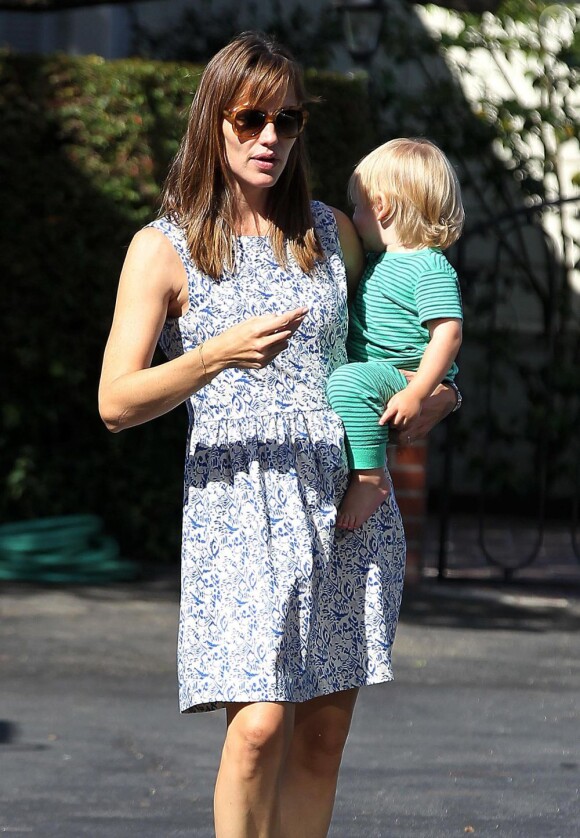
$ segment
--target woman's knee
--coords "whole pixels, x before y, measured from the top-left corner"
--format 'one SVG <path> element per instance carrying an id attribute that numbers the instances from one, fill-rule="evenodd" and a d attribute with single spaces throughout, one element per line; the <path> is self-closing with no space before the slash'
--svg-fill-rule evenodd
<path id="1" fill-rule="evenodd" d="M 320 762 L 324 763 L 331 768 L 340 764 L 344 748 L 348 737 L 349 729 L 347 725 L 339 724 L 335 724 L 312 732 L 308 746 L 312 756 Z"/>
<path id="2" fill-rule="evenodd" d="M 224 749 L 229 757 L 234 760 L 242 774 L 247 778 L 257 775 L 265 769 L 276 770 L 282 763 L 290 735 L 288 712 L 284 705 L 271 703 L 246 705 L 234 713 L 229 724 Z"/>
<path id="3" fill-rule="evenodd" d="M 326 719 L 314 719 L 298 727 L 294 735 L 300 740 L 296 743 L 301 762 L 304 768 L 319 776 L 326 775 L 334 776 L 339 770 L 344 748 L 348 737 L 350 726 L 350 717 L 342 718 L 331 717 Z"/>

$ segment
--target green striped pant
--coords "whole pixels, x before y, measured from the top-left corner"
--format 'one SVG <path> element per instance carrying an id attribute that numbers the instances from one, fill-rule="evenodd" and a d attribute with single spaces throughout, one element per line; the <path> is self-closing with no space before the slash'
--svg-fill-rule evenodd
<path id="1" fill-rule="evenodd" d="M 407 386 L 407 380 L 397 368 L 385 361 L 350 362 L 338 368 L 331 374 L 327 386 L 327 396 L 332 408 L 342 419 L 345 429 L 345 444 L 350 469 L 361 469 L 381 468 L 385 466 L 389 430 L 387 425 L 379 425 L 378 421 L 385 409 L 387 403 L 392 396 Z"/>

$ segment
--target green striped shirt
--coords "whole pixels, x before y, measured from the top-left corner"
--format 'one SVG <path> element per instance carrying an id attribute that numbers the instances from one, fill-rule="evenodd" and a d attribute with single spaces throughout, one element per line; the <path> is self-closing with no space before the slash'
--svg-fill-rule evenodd
<path id="1" fill-rule="evenodd" d="M 433 248 L 401 253 L 384 252 L 376 258 L 370 256 L 350 311 L 347 348 L 349 361 L 386 360 L 399 369 L 417 370 L 430 337 L 426 325 L 428 321 L 441 318 L 462 318 L 461 298 L 457 274 L 441 251 Z M 457 367 L 454 363 L 446 377 L 452 381 L 457 372 Z"/>

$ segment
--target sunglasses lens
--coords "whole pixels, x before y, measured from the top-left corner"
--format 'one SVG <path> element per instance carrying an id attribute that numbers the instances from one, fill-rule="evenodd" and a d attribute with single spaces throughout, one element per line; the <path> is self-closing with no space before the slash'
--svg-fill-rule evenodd
<path id="1" fill-rule="evenodd" d="M 280 111 L 277 115 L 275 122 L 276 131 L 284 138 L 293 138 L 299 135 L 303 126 L 303 115 L 302 111 L 289 109 L 285 109 Z"/>
<path id="2" fill-rule="evenodd" d="M 269 116 L 266 112 L 256 109 L 247 108 L 236 111 L 233 123 L 234 130 L 239 137 L 248 138 L 257 136 L 263 129 Z M 302 110 L 292 109 L 284 109 L 277 112 L 274 123 L 277 134 L 281 137 L 287 139 L 297 137 L 303 129 L 304 123 L 304 116 Z"/>
<path id="3" fill-rule="evenodd" d="M 234 127 L 238 135 L 250 137 L 255 136 L 261 132 L 265 124 L 266 118 L 266 114 L 262 111 L 251 109 L 245 109 L 237 112 L 235 116 Z"/>

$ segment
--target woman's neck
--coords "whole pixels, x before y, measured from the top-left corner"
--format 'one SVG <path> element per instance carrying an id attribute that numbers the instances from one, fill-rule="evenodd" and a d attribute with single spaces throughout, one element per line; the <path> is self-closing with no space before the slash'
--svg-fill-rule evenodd
<path id="1" fill-rule="evenodd" d="M 237 224 L 237 233 L 240 235 L 266 235 L 270 229 L 270 222 L 262 215 L 258 213 L 251 213 L 253 214 L 241 216 Z"/>
<path id="2" fill-rule="evenodd" d="M 239 188 L 237 198 L 237 233 L 240 235 L 263 235 L 267 234 L 270 228 L 270 224 L 267 214 L 267 195 L 264 189 L 256 190 L 252 190 L 250 195 Z"/>

